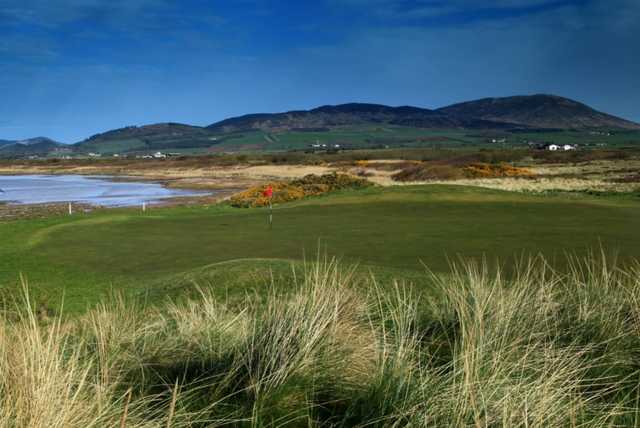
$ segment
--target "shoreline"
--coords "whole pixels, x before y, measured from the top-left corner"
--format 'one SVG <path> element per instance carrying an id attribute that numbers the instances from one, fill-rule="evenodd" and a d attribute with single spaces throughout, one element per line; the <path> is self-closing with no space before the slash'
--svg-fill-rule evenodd
<path id="1" fill-rule="evenodd" d="M 23 176 L 36 175 L 51 176 L 72 175 L 83 176 L 89 179 L 101 180 L 106 179 L 113 182 L 152 183 L 157 184 L 165 188 L 180 190 L 189 190 L 207 192 L 202 194 L 176 195 L 169 197 L 154 199 L 146 202 L 148 208 L 159 208 L 175 206 L 204 205 L 211 205 L 227 199 L 234 194 L 244 189 L 240 187 L 214 186 L 205 187 L 171 186 L 171 181 L 147 177 L 139 177 L 128 175 L 94 174 L 86 174 L 63 172 L 51 173 L 37 172 L 7 173 L 3 171 L 0 176 Z M 0 201 L 0 221 L 12 221 L 24 219 L 47 218 L 68 215 L 68 206 L 71 202 L 75 215 L 104 210 L 121 209 L 136 209 L 137 205 L 118 205 L 112 206 L 101 204 L 95 204 L 79 201 L 58 201 L 35 203 L 21 203 L 13 201 Z"/>
<path id="2" fill-rule="evenodd" d="M 452 184 L 528 193 L 543 193 L 551 191 L 590 191 L 624 193 L 640 191 L 640 180 L 636 177 L 629 177 L 632 172 L 640 170 L 640 158 L 632 158 L 623 160 L 600 160 L 578 163 L 520 163 L 516 165 L 532 170 L 533 176 L 527 177 L 471 178 L 450 180 L 436 178 L 425 181 L 397 181 L 392 177 L 408 165 L 418 165 L 419 161 L 392 159 L 379 159 L 368 161 L 341 162 L 310 164 L 286 164 L 255 162 L 240 162 L 225 164 L 213 163 L 203 159 L 179 160 L 70 161 L 52 162 L 0 162 L 0 175 L 26 175 L 33 174 L 56 175 L 80 175 L 110 178 L 115 181 L 133 181 L 154 182 L 170 189 L 184 189 L 216 192 L 215 197 L 199 199 L 203 203 L 213 203 L 251 187 L 271 181 L 290 181 L 310 174 L 321 175 L 331 173 L 342 173 L 365 178 L 375 184 L 383 187 L 432 184 Z"/>
<path id="3" fill-rule="evenodd" d="M 245 189 L 254 185 L 273 180 L 285 180 L 299 178 L 312 173 L 321 174 L 337 171 L 336 167 L 322 166 L 292 165 L 263 165 L 241 164 L 226 166 L 184 166 L 176 163 L 162 162 L 140 162 L 131 164 L 121 165 L 108 164 L 84 165 L 69 163 L 63 163 L 55 165 L 38 165 L 30 164 L 0 165 L 0 175 L 65 175 L 106 176 L 116 180 L 156 182 L 169 188 L 180 189 L 203 190 Z"/>

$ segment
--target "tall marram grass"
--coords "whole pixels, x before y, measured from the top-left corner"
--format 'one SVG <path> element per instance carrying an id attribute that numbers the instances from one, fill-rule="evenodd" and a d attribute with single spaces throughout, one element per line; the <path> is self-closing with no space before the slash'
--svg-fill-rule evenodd
<path id="1" fill-rule="evenodd" d="M 463 263 L 453 267 L 450 275 L 431 275 L 434 288 L 419 295 L 408 285 L 375 284 L 327 259 L 307 264 L 304 277 L 293 280 L 291 293 L 274 292 L 265 300 L 247 298 L 246 305 L 227 306 L 204 291 L 199 299 L 155 307 L 135 305 L 116 298 L 75 320 L 40 317 L 27 296 L 0 320 L 0 427 L 348 426 L 600 427 L 640 425 L 640 269 L 636 266 L 620 268 L 603 257 L 572 260 L 568 272 L 556 273 L 541 259 L 529 260 L 507 277 L 481 263 Z"/>

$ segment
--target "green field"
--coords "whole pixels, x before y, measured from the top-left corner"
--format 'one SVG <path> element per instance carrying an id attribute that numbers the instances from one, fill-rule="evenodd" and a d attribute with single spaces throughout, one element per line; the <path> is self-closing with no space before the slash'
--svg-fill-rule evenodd
<path id="1" fill-rule="evenodd" d="M 469 131 L 462 130 L 432 129 L 427 129 L 393 126 L 379 126 L 372 125 L 338 128 L 329 130 L 276 132 L 272 133 L 262 131 L 242 132 L 231 134 L 221 134 L 218 143 L 211 149 L 232 151 L 245 150 L 282 151 L 295 150 L 307 150 L 312 149 L 314 144 L 326 145 L 329 149 L 337 144 L 342 149 L 401 147 L 430 147 L 443 145 L 456 147 L 484 142 L 482 137 L 469 135 Z"/>
<path id="2" fill-rule="evenodd" d="M 229 153 L 256 154 L 270 154 L 287 152 L 334 153 L 341 151 L 367 150 L 371 153 L 392 149 L 427 149 L 436 150 L 485 149 L 498 150 L 529 149 L 529 144 L 535 146 L 542 143 L 575 144 L 582 150 L 602 149 L 615 150 L 637 148 L 640 138 L 640 130 L 551 130 L 543 129 L 501 130 L 475 129 L 431 129 L 375 123 L 329 128 L 294 129 L 282 131 L 247 130 L 227 133 L 211 132 L 200 129 L 194 134 L 159 133 L 141 136 L 127 134 L 110 136 L 83 142 L 75 148 L 73 153 L 52 150 L 47 153 L 11 151 L 1 153 L 3 158 L 25 158 L 31 155 L 40 155 L 44 158 L 56 159 L 61 156 L 86 157 L 89 152 L 99 153 L 109 159 L 113 154 L 133 156 L 153 153 L 159 151 L 176 155 L 195 155 Z"/>
<path id="3" fill-rule="evenodd" d="M 640 131 L 621 131 L 606 135 L 594 133 L 588 131 L 522 132 L 515 133 L 503 131 L 446 129 L 428 129 L 386 125 L 365 125 L 313 131 L 297 131 L 275 132 L 253 131 L 217 135 L 217 143 L 210 140 L 197 141 L 164 139 L 149 139 L 146 143 L 138 139 L 133 139 L 103 143 L 95 150 L 104 153 L 115 153 L 159 150 L 184 153 L 201 153 L 205 151 L 260 151 L 277 152 L 295 150 L 311 150 L 314 144 L 326 145 L 330 148 L 337 144 L 342 149 L 404 148 L 477 147 L 496 147 L 501 148 L 526 147 L 527 142 L 553 142 L 559 144 L 577 144 L 583 147 L 617 147 L 635 145 L 640 141 Z M 488 142 L 493 138 L 504 138 L 505 142 L 492 144 Z"/>
<path id="4" fill-rule="evenodd" d="M 425 270 L 423 264 L 438 272 L 448 271 L 450 261 L 460 257 L 499 260 L 509 265 L 520 256 L 541 253 L 560 266 L 567 253 L 583 254 L 600 246 L 623 257 L 640 257 L 640 202 L 634 199 L 551 196 L 535 196 L 457 186 L 412 186 L 384 189 L 378 188 L 340 193 L 275 207 L 273 230 L 267 228 L 266 211 L 259 209 L 239 209 L 223 206 L 156 208 L 144 214 L 132 209 L 103 210 L 88 214 L 39 220 L 22 220 L 0 224 L 2 266 L 0 280 L 3 285 L 14 287 L 22 273 L 32 288 L 52 298 L 64 295 L 66 308 L 79 311 L 113 288 L 135 293 L 154 287 L 172 287 L 183 277 L 194 278 L 214 272 L 213 282 L 225 283 L 226 292 L 239 292 L 228 289 L 238 276 L 223 274 L 228 270 L 248 271 L 251 264 L 274 264 L 280 271 L 289 269 L 283 261 L 315 257 L 319 249 L 348 263 L 359 263 L 360 267 L 395 276 L 412 278 Z M 261 258 L 279 262 L 260 262 Z"/>

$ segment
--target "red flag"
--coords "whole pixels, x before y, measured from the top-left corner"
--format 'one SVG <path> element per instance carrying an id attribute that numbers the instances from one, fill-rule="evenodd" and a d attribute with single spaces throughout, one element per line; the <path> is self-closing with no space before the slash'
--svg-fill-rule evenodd
<path id="1" fill-rule="evenodd" d="M 269 185 L 263 192 L 263 196 L 268 198 L 271 199 L 273 194 L 273 190 L 271 185 Z"/>

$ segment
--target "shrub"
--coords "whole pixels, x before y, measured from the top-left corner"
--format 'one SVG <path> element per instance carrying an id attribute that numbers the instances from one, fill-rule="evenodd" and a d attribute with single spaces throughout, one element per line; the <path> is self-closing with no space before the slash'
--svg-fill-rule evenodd
<path id="1" fill-rule="evenodd" d="M 529 169 L 515 167 L 502 163 L 498 164 L 474 163 L 464 168 L 464 174 L 470 178 L 489 178 L 512 177 L 531 177 L 533 174 Z"/>
<path id="2" fill-rule="evenodd" d="M 514 167 L 507 164 L 474 163 L 459 165 L 444 163 L 429 163 L 411 164 L 405 167 L 400 171 L 392 176 L 393 180 L 406 182 L 415 181 L 446 180 L 455 180 L 465 178 L 488 178 L 511 177 L 530 177 L 534 174 L 528 169 Z"/>
<path id="3" fill-rule="evenodd" d="M 319 176 L 312 174 L 306 176 L 302 178 L 293 180 L 289 182 L 274 182 L 253 187 L 233 196 L 230 201 L 233 207 L 263 207 L 269 205 L 269 199 L 263 195 L 267 187 L 271 186 L 273 190 L 272 203 L 277 204 L 302 199 L 306 197 L 320 195 L 339 190 L 364 188 L 372 185 L 369 181 L 359 178 L 344 174 L 331 173 Z"/>

